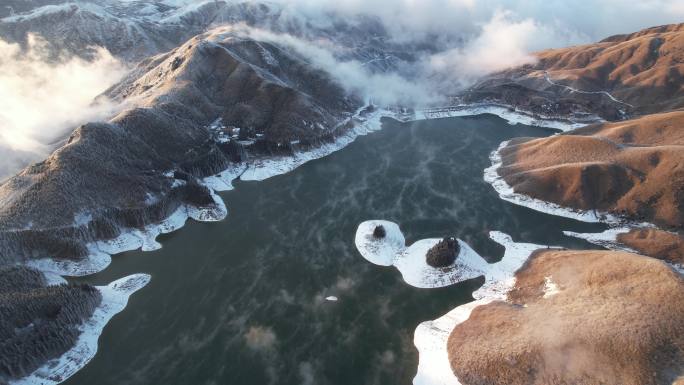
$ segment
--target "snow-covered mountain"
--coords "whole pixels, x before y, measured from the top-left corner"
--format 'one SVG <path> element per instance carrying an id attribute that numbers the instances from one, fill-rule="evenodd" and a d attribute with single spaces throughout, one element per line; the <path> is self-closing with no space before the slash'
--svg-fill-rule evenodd
<path id="1" fill-rule="evenodd" d="M 0 353 L 0 383 L 21 377 L 40 367 L 47 359 L 60 356 L 74 344 L 73 327 L 92 314 L 101 299 L 91 286 L 44 287 L 47 282 L 34 268 L 50 267 L 51 272 L 89 274 L 106 267 L 111 254 L 138 248 L 149 250 L 159 246 L 155 236 L 178 229 L 188 217 L 204 221 L 221 220 L 228 212 L 215 190 L 231 188 L 231 181 L 250 172 L 253 181 L 270 172 L 263 166 L 283 161 L 281 173 L 314 157 L 340 148 L 382 115 L 356 87 L 367 80 L 378 94 L 408 80 L 410 76 L 387 77 L 383 83 L 372 75 L 401 74 L 438 49 L 437 41 L 401 42 L 393 39 L 379 20 L 364 15 L 349 19 L 332 13 L 318 21 L 298 14 L 281 2 L 173 0 L 134 1 L 124 0 L 8 0 L 0 4 L 0 39 L 27 45 L 31 34 L 41 35 L 54 58 L 72 55 L 91 60 L 98 47 L 104 47 L 133 69 L 103 94 L 121 107 L 114 117 L 78 126 L 45 160 L 29 166 L 0 184 L 0 307 L 20 321 L 4 322 L 12 317 L 0 317 L 0 335 L 13 338 Z M 655 112 L 651 101 L 658 96 L 658 109 L 681 108 L 681 75 L 669 64 L 680 62 L 677 48 L 654 56 L 652 42 L 637 34 L 639 51 L 623 38 L 613 38 L 596 46 L 538 54 L 539 62 L 491 75 L 458 96 L 465 103 L 497 103 L 538 115 L 623 118 L 626 104 L 613 98 L 614 93 L 634 107 L 640 99 L 649 101 L 639 112 Z M 662 212 L 681 206 L 682 191 L 679 130 L 662 131 L 683 119 L 680 111 L 640 125 L 591 126 L 581 141 L 574 135 L 557 136 L 534 143 L 565 140 L 566 144 L 557 148 L 546 144 L 510 157 L 502 150 L 504 168 L 515 166 L 509 176 L 502 167 L 499 175 L 518 189 L 534 186 L 534 190 L 552 192 L 539 198 L 555 202 L 572 188 L 556 189 L 568 180 L 580 187 L 576 195 L 621 198 L 617 182 L 604 192 L 585 188 L 607 174 L 630 188 L 644 182 L 637 198 L 615 208 L 644 216 L 642 201 L 659 202 L 662 183 L 673 185 L 671 197 L 663 197 Z M 576 163 L 582 153 L 567 148 L 587 149 L 589 139 L 604 147 L 612 134 L 616 154 L 633 145 L 638 156 L 605 158 L 606 170 L 585 166 L 597 160 L 596 151 L 590 150 L 572 175 L 556 163 Z M 36 334 L 16 332 L 49 303 L 73 310 L 42 331 L 50 335 L 35 345 Z M 651 73 L 656 63 L 664 69 L 635 83 L 613 82 L 613 74 Z M 632 142 L 634 138 L 660 138 L 649 130 L 672 135 L 658 143 Z M 629 180 L 612 171 L 621 160 L 629 166 Z M 681 43 L 681 25 L 659 33 L 673 34 L 671 42 Z M 641 88 L 655 79 L 665 85 L 654 91 Z M 649 185 L 644 175 L 658 176 L 664 182 Z M 643 61 L 612 71 L 626 63 L 624 56 Z M 542 170 L 536 186 L 530 170 Z M 670 223 L 681 228 L 681 214 Z M 583 200 L 580 209 L 597 209 Z M 666 41 L 667 36 L 652 36 L 655 42 Z M 21 355 L 36 346 L 37 354 Z M 642 147 L 656 145 L 663 147 L 647 151 Z M 559 204 L 574 206 L 574 202 L 560 200 Z M 18 264 L 33 268 L 9 269 Z M 532 162 L 521 163 L 527 153 Z M 352 79 L 362 71 L 367 77 Z M 25 297 L 34 291 L 42 295 Z"/>
<path id="2" fill-rule="evenodd" d="M 105 267 L 109 256 L 101 250 L 130 240 L 130 233 L 151 234 L 152 242 L 157 233 L 175 230 L 190 216 L 198 220 L 219 220 L 227 214 L 224 204 L 204 180 L 222 173 L 227 173 L 226 183 L 245 169 L 248 156 L 251 161 L 275 155 L 288 156 L 294 152 L 315 149 L 354 129 L 353 115 L 364 105 L 361 99 L 349 93 L 330 75 L 293 50 L 221 27 L 216 27 L 189 39 L 169 51 L 143 59 L 125 79 L 108 90 L 106 96 L 126 107 L 108 121 L 88 123 L 76 128 L 64 143 L 45 160 L 29 166 L 0 185 L 0 284 L 8 280 L 1 267 L 27 263 L 35 267 L 52 260 L 69 274 L 91 273 Z M 91 10 L 103 11 L 104 7 L 94 4 L 44 6 L 21 17 L 10 16 L 2 23 L 27 23 L 38 19 L 55 17 L 59 21 L 32 25 L 53 28 L 60 24 L 84 39 L 64 39 L 62 33 L 47 38 L 60 49 L 74 50 L 109 40 L 103 35 L 90 35 L 94 30 L 116 36 L 109 47 L 131 60 L 146 50 L 154 53 L 170 41 L 151 38 L 143 32 L 151 23 L 146 15 L 137 20 L 117 18 L 107 11 L 114 21 L 101 23 Z M 73 326 L 92 313 L 90 307 L 62 324 L 50 326 L 51 338 L 32 351 L 33 334 L 15 338 L 13 344 L 26 352 L 40 350 L 29 359 L 17 363 L 18 352 L 3 350 L 0 355 L 5 371 L 0 370 L 0 383 L 27 375 L 50 359 L 65 353 L 74 344 Z M 54 302 L 66 308 L 85 301 L 73 300 L 65 294 L 94 293 L 93 288 L 64 286 Z M 7 308 L 23 314 L 19 305 L 30 308 L 44 303 L 32 300 L 18 305 L 10 303 Z M 2 330 L 15 330 L 8 323 Z M 136 41 L 145 41 L 140 51 Z M 197 18 L 199 10 L 190 13 Z"/>
<path id="3" fill-rule="evenodd" d="M 381 23 L 372 17 L 361 17 L 350 20 L 335 14 L 328 15 L 325 22 L 315 24 L 295 11 L 278 3 L 250 1 L 221 1 L 209 0 L 199 1 L 177 0 L 136 1 L 122 0 L 88 0 L 66 1 L 53 0 L 35 1 L 12 1 L 0 8 L 0 37 L 13 42 L 25 42 L 29 33 L 38 34 L 49 41 L 54 49 L 85 57 L 90 55 L 88 48 L 95 46 L 105 47 L 114 55 L 130 62 L 135 62 L 151 55 L 170 50 L 192 37 L 205 32 L 215 26 L 243 24 L 311 40 L 326 40 L 343 49 L 335 52 L 341 56 L 367 62 L 370 68 L 381 70 L 394 69 L 401 60 L 411 60 L 422 50 L 431 50 L 430 43 L 419 48 L 403 46 L 390 42 L 389 36 Z"/>
<path id="4" fill-rule="evenodd" d="M 118 236 L 123 230 L 160 222 L 182 205 L 194 203 L 214 204 L 210 193 L 200 181 L 245 160 L 246 153 L 253 157 L 317 148 L 354 129 L 352 117 L 366 102 L 360 94 L 346 87 L 331 68 L 323 68 L 320 62 L 330 54 L 334 61 L 353 60 L 371 72 L 382 73 L 414 59 L 423 50 L 430 50 L 428 43 L 417 49 L 406 43 L 392 43 L 379 20 L 364 16 L 350 21 L 333 15 L 317 25 L 280 4 L 249 1 L 189 1 L 173 0 L 139 1 L 84 0 L 80 1 L 17 1 L 6 4 L 0 22 L 0 38 L 23 43 L 34 32 L 48 41 L 53 52 L 89 57 L 89 47 L 102 46 L 134 67 L 124 79 L 109 89 L 104 95 L 126 108 L 106 122 L 88 123 L 77 128 L 47 160 L 34 164 L 0 185 L 0 238 L 1 262 L 7 263 L 44 257 L 81 258 L 89 253 L 87 243 Z M 309 43 L 314 42 L 334 48 L 323 50 Z"/>
<path id="5" fill-rule="evenodd" d="M 143 61 L 126 79 L 109 90 L 108 96 L 127 105 L 127 109 L 107 122 L 86 124 L 76 129 L 65 144 L 44 161 L 29 167 L 0 186 L 0 248 L 5 262 L 59 255 L 66 258 L 80 258 L 88 254 L 87 243 L 94 240 L 115 237 L 123 230 L 160 222 L 181 205 L 200 202 L 213 204 L 209 191 L 198 184 L 200 180 L 229 168 L 234 161 L 245 161 L 239 154 L 243 149 L 255 157 L 279 152 L 290 153 L 295 142 L 302 149 L 314 147 L 345 133 L 351 126 L 341 124 L 363 105 L 362 101 L 347 93 L 327 73 L 312 66 L 301 56 L 272 44 L 240 36 L 220 27 L 191 39 L 176 49 Z M 87 213 L 88 221 L 75 220 L 83 213 Z"/>

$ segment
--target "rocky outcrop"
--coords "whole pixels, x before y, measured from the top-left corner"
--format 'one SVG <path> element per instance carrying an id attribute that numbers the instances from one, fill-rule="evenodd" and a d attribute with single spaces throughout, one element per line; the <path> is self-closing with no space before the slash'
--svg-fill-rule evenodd
<path id="1" fill-rule="evenodd" d="M 385 228 L 381 225 L 377 225 L 373 231 L 373 237 L 376 239 L 381 239 L 385 238 L 386 234 L 386 232 Z"/>
<path id="2" fill-rule="evenodd" d="M 428 250 L 426 254 L 426 263 L 431 266 L 437 268 L 449 266 L 453 264 L 460 251 L 460 247 L 456 238 L 451 237 L 444 238 Z"/>
<path id="3" fill-rule="evenodd" d="M 516 385 L 545 384 L 619 384 L 624 385 L 671 384 L 684 373 L 684 326 L 680 323 L 684 313 L 684 279 L 663 262 L 629 253 L 602 251 L 549 251 L 536 252 L 516 276 L 516 283 L 506 302 L 499 301 L 475 308 L 468 319 L 453 330 L 448 341 L 448 351 L 452 369 L 463 385 L 497 384 Z"/>
<path id="4" fill-rule="evenodd" d="M 80 333 L 78 326 L 92 314 L 101 301 L 101 294 L 96 288 L 86 285 L 71 285 L 47 286 L 42 273 L 23 267 L 1 267 L 0 272 L 0 342 L 0 383 L 6 383 L 10 380 L 20 378 L 29 374 L 38 368 L 47 360 L 59 357 L 73 346 Z"/>

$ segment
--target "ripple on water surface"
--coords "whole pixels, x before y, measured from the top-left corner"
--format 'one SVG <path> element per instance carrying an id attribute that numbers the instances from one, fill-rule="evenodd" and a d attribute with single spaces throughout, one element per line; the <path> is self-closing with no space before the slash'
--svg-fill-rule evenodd
<path id="1" fill-rule="evenodd" d="M 144 253 L 137 251 L 116 255 L 104 272 L 73 280 L 103 285 L 123 276 L 141 272 L 152 275 L 151 283 L 131 298 L 125 311 L 117 315 L 103 331 L 97 356 L 66 384 L 233 384 L 410 384 L 417 371 L 418 355 L 413 343 L 414 330 L 421 322 L 436 319 L 457 306 L 472 301 L 471 293 L 483 283 L 476 279 L 443 288 L 426 290 L 407 285 L 398 271 L 366 262 L 355 249 L 354 238 L 358 224 L 370 218 L 383 218 L 399 224 L 408 246 L 421 239 L 454 235 L 491 263 L 503 257 L 503 248 L 489 238 L 489 231 L 498 230 L 511 235 L 516 241 L 547 245 L 587 247 L 587 241 L 565 236 L 561 231 L 600 232 L 606 227 L 547 215 L 503 201 L 483 177 L 483 170 L 490 165 L 489 154 L 503 141 L 518 136 L 546 136 L 551 132 L 538 128 L 511 124 L 490 115 L 471 118 L 455 118 L 403 124 L 387 120 L 382 131 L 363 137 L 328 157 L 312 161 L 287 174 L 256 182 L 235 182 L 235 190 L 221 193 L 231 215 L 219 223 L 189 223 L 182 230 L 158 237 L 162 249 Z"/>

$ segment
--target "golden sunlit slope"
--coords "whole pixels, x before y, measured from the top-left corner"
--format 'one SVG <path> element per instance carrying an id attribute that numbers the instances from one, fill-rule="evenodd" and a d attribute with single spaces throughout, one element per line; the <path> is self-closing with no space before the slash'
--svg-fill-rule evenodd
<path id="1" fill-rule="evenodd" d="M 460 382 L 469 385 L 534 385 L 563 384 L 586 385 L 639 385 L 672 384 L 684 371 L 684 324 L 680 321 L 684 315 L 684 279 L 664 263 L 655 259 L 622 252 L 602 251 L 575 251 L 545 250 L 534 255 L 516 275 L 516 283 L 506 302 L 500 301 L 475 308 L 469 318 L 452 331 L 448 341 L 449 361 Z"/>
<path id="2" fill-rule="evenodd" d="M 634 120 L 590 126 L 567 134 L 538 139 L 518 138 L 501 150 L 503 165 L 498 172 L 516 192 L 568 207 L 587 210 L 594 209 L 603 210 L 626 216 L 632 219 L 649 221 L 665 226 L 679 228 L 684 224 L 684 110 L 645 116 Z"/>
<path id="3" fill-rule="evenodd" d="M 614 36 L 595 44 L 543 51 L 538 53 L 539 61 L 536 67 L 537 71 L 546 71 L 551 80 L 579 89 L 590 91 L 607 90 L 616 98 L 632 105 L 640 112 L 656 112 L 684 106 L 684 24 L 678 24 L 651 28 L 633 34 Z M 536 71 L 530 75 L 543 76 Z"/>

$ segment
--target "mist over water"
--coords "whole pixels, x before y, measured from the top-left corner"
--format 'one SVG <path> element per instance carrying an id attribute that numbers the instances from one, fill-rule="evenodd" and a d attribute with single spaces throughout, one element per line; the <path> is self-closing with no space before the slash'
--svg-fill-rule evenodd
<path id="1" fill-rule="evenodd" d="M 488 155 L 501 141 L 517 136 L 547 136 L 551 131 L 518 125 L 512 126 L 493 115 L 402 124 L 387 120 L 382 131 L 360 138 L 341 151 L 306 164 L 292 172 L 260 182 L 237 182 L 235 190 L 221 194 L 230 210 L 227 220 L 217 223 L 190 223 L 181 230 L 159 238 L 164 248 L 153 252 L 129 252 L 114 257 L 112 265 L 101 273 L 77 281 L 101 284 L 134 273 L 151 273 L 151 283 L 132 297 L 127 308 L 110 322 L 100 340 L 100 348 L 94 360 L 64 384 L 267 384 L 410 384 L 415 373 L 418 357 L 412 341 L 415 328 L 422 321 L 436 318 L 471 299 L 471 293 L 480 283 L 476 280 L 441 289 L 416 289 L 406 284 L 396 270 L 370 264 L 360 256 L 353 245 L 357 224 L 368 219 L 386 219 L 399 223 L 409 244 L 423 238 L 457 235 L 490 261 L 499 260 L 504 251 L 488 239 L 488 230 L 502 230 L 518 241 L 586 248 L 592 248 L 583 241 L 565 237 L 561 231 L 601 231 L 605 226 L 587 224 L 543 214 L 502 201 L 483 179 L 483 169 L 490 165 Z M 339 302 L 326 302 L 326 296 L 338 296 Z"/>
<path id="2" fill-rule="evenodd" d="M 256 183 L 238 182 L 236 190 L 221 194 L 230 209 L 228 219 L 219 223 L 191 223 L 180 231 L 160 237 L 163 249 L 152 252 L 130 252 L 115 256 L 111 266 L 99 274 L 71 281 L 101 285 L 133 273 L 151 273 L 152 282 L 132 298 L 127 309 L 106 326 L 96 358 L 66 383 L 71 385 L 112 384 L 411 384 L 418 358 L 411 339 L 418 323 L 441 316 L 458 305 L 469 302 L 480 281 L 474 280 L 442 289 L 417 289 L 405 284 L 397 271 L 368 264 L 356 251 L 352 241 L 357 224 L 367 219 L 387 219 L 400 224 L 409 244 L 425 237 L 458 236 L 493 263 L 501 257 L 502 249 L 486 237 L 492 229 L 510 234 L 515 241 L 588 249 L 593 247 L 583 241 L 565 237 L 561 231 L 598 232 L 606 227 L 549 216 L 502 201 L 482 178 L 482 170 L 489 165 L 488 153 L 511 137 L 550 135 L 546 129 L 510 125 L 492 115 L 404 124 L 387 120 L 383 131 L 360 139 L 331 157 L 311 162 L 289 174 Z M 388 42 L 411 49 L 429 41 L 430 47 L 390 72 L 369 70 L 368 63 L 336 54 L 346 47 L 311 33 L 292 35 L 261 27 L 229 26 L 232 31 L 297 52 L 314 66 L 330 73 L 348 92 L 382 105 L 397 104 L 419 107 L 447 102 L 448 97 L 488 74 L 513 66 L 535 63 L 534 50 L 592 42 L 613 34 L 683 20 L 684 8 L 680 0 L 652 0 L 636 3 L 619 0 L 591 1 L 440 0 L 426 1 L 398 0 L 360 1 L 275 0 L 286 14 L 319 25 L 331 24 L 332 15 L 354 21 L 360 14 L 377 18 L 388 33 Z M 97 96 L 121 79 L 134 63 L 124 63 L 101 47 L 89 47 L 94 53 L 89 61 L 48 50 L 49 36 L 30 35 L 25 47 L 0 40 L 0 181 L 30 163 L 46 158 L 78 124 L 109 118 L 119 106 Z M 169 3 L 196 5 L 198 0 L 165 0 Z M 324 300 L 329 295 L 339 298 L 338 303 Z"/>

